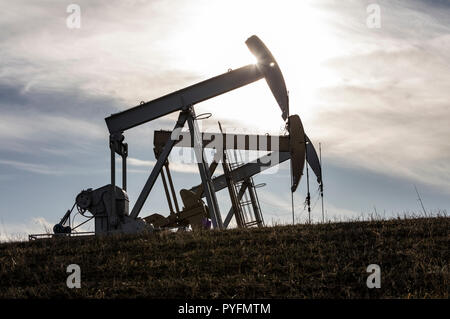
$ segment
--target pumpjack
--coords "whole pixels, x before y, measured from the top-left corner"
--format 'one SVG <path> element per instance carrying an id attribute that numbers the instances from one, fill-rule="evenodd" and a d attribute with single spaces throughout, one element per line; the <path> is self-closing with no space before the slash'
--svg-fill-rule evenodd
<path id="1" fill-rule="evenodd" d="M 74 205 L 53 228 L 55 235 L 71 235 L 73 230 L 70 224 L 70 216 L 75 207 L 82 216 L 88 211 L 95 220 L 95 234 L 125 233 L 129 234 L 169 227 L 185 227 L 190 225 L 194 229 L 206 228 L 211 222 L 213 229 L 225 229 L 234 215 L 239 228 L 245 226 L 239 208 L 239 201 L 250 186 L 249 179 L 260 172 L 290 159 L 291 167 L 291 192 L 295 191 L 300 181 L 306 160 L 310 165 L 318 178 L 318 182 L 322 184 L 320 166 L 314 147 L 304 131 L 299 115 L 289 115 L 289 100 L 284 78 L 274 57 L 262 41 L 255 35 L 247 39 L 246 44 L 251 53 L 256 57 L 257 63 L 244 66 L 177 91 L 118 113 L 111 115 L 105 119 L 109 133 L 111 183 L 96 189 L 90 188 L 82 191 L 76 196 Z M 252 83 L 264 78 L 281 110 L 281 116 L 286 125 L 288 135 L 280 136 L 226 134 L 222 132 L 213 134 L 200 132 L 194 107 L 196 104 Z M 127 167 L 128 145 L 125 141 L 124 132 L 128 130 L 178 111 L 178 118 L 172 131 L 154 131 L 154 149 L 157 160 L 136 202 L 130 211 L 127 190 Z M 168 157 L 174 146 L 193 147 L 202 183 L 189 189 L 182 189 L 180 193 L 183 204 L 181 210 L 177 202 L 169 168 Z M 144 218 L 138 217 L 159 175 L 161 176 L 168 201 L 172 198 L 175 208 L 169 203 L 170 214 L 167 218 L 157 213 Z M 226 150 L 244 150 L 268 151 L 268 154 L 234 169 L 227 162 Z M 223 222 L 215 192 L 228 188 L 232 205 Z M 116 184 L 116 155 L 121 157 L 122 171 L 122 187 Z M 210 165 L 205 158 L 205 148 L 214 148 L 217 156 Z M 221 160 L 224 174 L 212 178 L 214 171 Z M 187 122 L 189 131 L 181 131 Z M 170 192 L 166 182 L 165 173 L 169 179 Z M 240 187 L 233 190 L 231 186 L 238 183 Z M 30 239 L 37 239 L 35 235 L 30 235 Z"/>
<path id="2" fill-rule="evenodd" d="M 291 164 L 291 191 L 296 192 L 304 168 L 305 158 L 315 174 L 320 187 L 322 187 L 321 169 L 319 159 L 312 143 L 309 138 L 304 132 L 302 124 L 298 115 L 288 116 L 288 135 L 277 136 L 265 135 L 237 134 L 226 134 L 222 132 L 218 133 L 202 133 L 201 138 L 204 148 L 211 148 L 223 156 L 216 156 L 210 166 L 211 176 L 217 166 L 220 159 L 223 165 L 223 174 L 211 179 L 215 192 L 225 189 L 228 189 L 232 205 L 223 223 L 223 228 L 227 228 L 234 216 L 238 227 L 249 227 L 245 221 L 239 203 L 246 191 L 249 191 L 250 199 L 255 214 L 254 221 L 249 223 L 259 226 L 263 225 L 263 219 L 259 212 L 256 195 L 250 179 L 255 175 L 274 166 L 289 160 Z M 161 130 L 154 132 L 154 147 L 156 155 L 169 139 L 175 139 L 175 147 L 194 147 L 189 132 L 182 132 L 175 137 L 171 131 Z M 227 167 L 226 150 L 261 151 L 266 151 L 270 153 L 230 171 Z M 201 185 L 197 185 L 188 190 L 184 189 L 179 192 L 183 203 L 190 202 L 189 207 L 195 202 L 201 205 L 200 199 L 206 196 Z M 166 219 L 157 213 L 146 218 L 147 222 L 155 222 L 159 225 L 172 225 L 177 218 L 183 219 L 183 213 L 175 214 L 171 208 L 171 213 Z M 168 202 L 177 201 L 172 189 L 173 198 L 170 197 L 164 175 L 162 175 L 163 182 Z M 174 184 L 171 180 L 168 160 L 165 166 L 170 185 Z M 235 191 L 232 183 L 240 183 L 240 187 Z M 196 222 L 191 220 L 191 225 Z M 207 217 L 207 212 L 203 213 Z"/>

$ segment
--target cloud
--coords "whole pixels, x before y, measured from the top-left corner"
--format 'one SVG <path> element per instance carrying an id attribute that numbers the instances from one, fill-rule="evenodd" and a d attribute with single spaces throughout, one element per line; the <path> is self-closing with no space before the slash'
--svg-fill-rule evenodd
<path id="1" fill-rule="evenodd" d="M 345 167 L 359 167 L 389 176 L 399 177 L 425 183 L 450 193 L 450 145 L 445 137 L 450 136 L 448 121 L 450 117 L 450 73 L 443 71 L 450 68 L 450 28 L 448 21 L 450 6 L 435 2 L 413 1 L 380 1 L 382 28 L 376 31 L 363 27 L 361 18 L 355 25 L 342 23 L 339 30 L 347 35 L 342 45 L 349 47 L 348 54 L 333 57 L 323 63 L 338 76 L 334 84 L 321 87 L 317 92 L 318 98 L 314 106 L 314 115 L 307 121 L 308 134 L 322 143 L 326 160 Z M 345 6 L 336 6 L 335 17 L 342 17 L 342 12 L 348 10 L 347 14 L 359 12 L 357 7 L 347 1 Z M 358 15 L 352 14 L 349 19 L 354 20 Z"/>
<path id="2" fill-rule="evenodd" d="M 439 44 L 433 39 L 424 43 L 422 47 L 413 47 L 395 52 L 380 51 L 369 54 L 336 59 L 329 62 L 330 66 L 337 69 L 344 77 L 352 79 L 337 86 L 325 88 L 321 90 L 322 106 L 315 120 L 315 125 L 323 130 L 313 129 L 315 138 L 321 140 L 328 157 L 334 158 L 342 164 L 348 166 L 355 165 L 386 174 L 406 177 L 450 190 L 450 146 L 445 137 L 450 135 L 450 128 L 448 124 L 450 105 L 450 74 L 441 70 L 448 68 L 448 61 L 433 52 L 448 50 L 450 35 L 441 37 Z"/>
<path id="3" fill-rule="evenodd" d="M 324 213 L 326 222 L 337 222 L 353 220 L 367 220 L 369 216 L 367 213 L 361 212 L 357 212 L 353 210 L 335 206 L 332 203 L 326 202 L 324 204 Z M 312 220 L 317 222 L 321 222 L 322 220 L 321 212 L 313 215 Z"/>
<path id="4" fill-rule="evenodd" d="M 170 161 L 169 167 L 171 171 L 183 173 L 199 173 L 197 164 L 186 164 L 178 162 Z M 142 160 L 135 158 L 129 157 L 126 163 L 132 167 L 146 167 L 153 169 L 157 161 L 147 160 Z M 149 173 L 150 169 L 149 170 L 137 169 L 139 170 L 134 169 L 130 169 L 129 172 L 140 173 Z"/>
<path id="5" fill-rule="evenodd" d="M 129 157 L 127 160 L 127 164 L 131 165 L 129 166 L 142 167 L 153 167 L 156 163 L 156 161 L 142 160 L 135 158 Z"/>
<path id="6" fill-rule="evenodd" d="M 136 105 L 142 100 L 146 100 L 168 92 L 182 84 L 190 82 L 198 76 L 194 72 L 175 70 L 170 67 L 171 53 L 164 44 L 174 31 L 184 20 L 174 18 L 181 15 L 185 8 L 184 4 L 171 4 L 164 1 L 102 1 L 94 2 L 82 0 L 76 3 L 81 7 L 82 27 L 78 29 L 67 29 L 66 24 L 68 3 L 35 2 L 17 1 L 14 6 L 0 5 L 0 9 L 5 12 L 0 25 L 0 55 L 2 62 L 0 79 L 23 83 L 22 92 L 45 89 L 50 91 L 76 88 L 94 95 L 110 96 L 123 104 L 110 105 L 112 109 L 123 109 Z M 172 17 L 169 22 L 166 18 L 169 13 Z"/>
<path id="7" fill-rule="evenodd" d="M 0 159 L 0 165 L 5 165 L 13 167 L 17 169 L 26 171 L 39 174 L 50 175 L 55 175 L 59 174 L 58 172 L 51 168 L 44 165 L 29 163 L 21 162 L 17 161 L 3 160 Z"/>
<path id="8" fill-rule="evenodd" d="M 71 153 L 76 149 L 78 153 L 81 152 L 91 150 L 95 141 L 103 140 L 108 136 L 105 128 L 98 125 L 87 120 L 72 118 L 68 116 L 31 112 L 25 114 L 4 112 L 0 118 L 0 134 L 2 138 L 0 141 L 1 152 L 10 151 L 25 153 L 35 153 L 40 154 L 46 150 L 55 153 Z"/>
<path id="9" fill-rule="evenodd" d="M 80 141 L 86 137 L 89 139 L 104 139 L 105 135 L 105 128 L 87 121 L 75 118 L 42 114 L 27 114 L 26 116 L 3 114 L 0 120 L 0 134 L 10 140 L 14 139 L 21 140 L 35 141 L 54 139 L 65 139 L 70 143 L 74 143 L 76 135 Z M 74 140 L 70 140 L 71 136 Z"/>
<path id="10" fill-rule="evenodd" d="M 83 175 L 87 175 L 92 176 L 92 174 L 106 174 L 109 170 L 96 167 L 92 167 L 88 169 L 82 166 L 77 166 L 73 164 L 63 163 L 56 163 L 52 164 L 46 161 L 43 163 L 37 163 L 27 162 L 15 160 L 8 160 L 0 159 L 0 167 L 4 166 L 4 167 L 8 168 L 8 173 L 0 176 L 0 180 L 11 182 L 15 179 L 12 168 L 18 170 L 34 174 L 43 175 L 54 176 Z"/>
<path id="11" fill-rule="evenodd" d="M 279 192 L 275 193 L 267 190 L 257 190 L 259 199 L 261 205 L 264 218 L 267 224 L 292 224 L 292 210 L 290 192 L 288 187 L 283 194 L 280 187 Z M 375 213 L 376 208 L 372 211 L 357 211 L 354 209 L 335 204 L 324 197 L 324 212 L 325 222 L 338 222 L 364 220 L 370 220 L 373 218 L 396 218 L 397 216 L 392 212 L 386 213 L 386 211 Z M 296 223 L 308 223 L 309 216 L 306 204 L 305 205 L 303 194 L 299 199 L 299 193 L 294 193 L 294 219 Z M 314 223 L 322 222 L 322 216 L 320 198 L 319 193 L 311 191 L 311 221 Z M 413 217 L 417 216 L 416 212 L 407 212 L 403 215 Z M 432 213 L 436 215 L 439 213 Z"/>
<path id="12" fill-rule="evenodd" d="M 28 240 L 28 234 L 41 234 L 52 233 L 53 224 L 52 224 L 42 217 L 36 217 L 30 219 L 25 223 L 4 223 L 3 220 L 0 224 L 0 242 L 17 241 L 24 241 Z"/>
<path id="13" fill-rule="evenodd" d="M 24 223 L 4 223 L 2 220 L 0 223 L 0 242 L 23 241 L 28 241 L 28 235 L 33 234 L 53 234 L 53 229 L 54 223 L 50 222 L 43 217 L 35 217 L 30 219 Z M 94 231 L 94 226 L 92 221 L 77 228 L 74 232 L 89 232 Z M 72 217 L 75 222 L 75 225 L 78 225 L 85 220 L 76 219 L 74 214 Z"/>

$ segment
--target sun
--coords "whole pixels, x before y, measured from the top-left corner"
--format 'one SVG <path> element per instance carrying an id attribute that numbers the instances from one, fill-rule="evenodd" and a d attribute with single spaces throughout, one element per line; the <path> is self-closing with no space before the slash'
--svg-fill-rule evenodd
<path id="1" fill-rule="evenodd" d="M 318 92 L 321 87 L 332 84 L 338 78 L 323 63 L 338 54 L 337 40 L 333 36 L 325 17 L 309 1 L 233 1 L 211 1 L 197 3 L 195 7 L 190 7 L 189 12 L 193 16 L 187 16 L 186 28 L 174 35 L 169 46 L 174 54 L 172 67 L 196 74 L 203 79 L 225 72 L 230 68 L 236 68 L 256 62 L 244 43 L 247 38 L 254 34 L 258 35 L 273 53 L 283 73 L 290 95 L 290 111 L 306 119 L 314 114 L 314 108 L 319 102 Z M 270 132 L 278 132 L 282 123 L 279 109 L 263 79 L 257 83 L 199 105 L 201 111 L 212 112 L 215 117 L 223 118 L 254 128 L 263 128 Z"/>

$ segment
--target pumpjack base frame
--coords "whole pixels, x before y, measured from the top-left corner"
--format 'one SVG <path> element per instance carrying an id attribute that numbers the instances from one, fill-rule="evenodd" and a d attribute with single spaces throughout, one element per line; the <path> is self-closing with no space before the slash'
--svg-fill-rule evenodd
<path id="1" fill-rule="evenodd" d="M 57 234 L 47 234 L 49 233 L 43 234 L 32 234 L 28 235 L 29 242 L 30 241 L 52 239 L 58 238 L 59 239 L 71 237 L 88 237 L 95 236 L 95 232 L 79 232 L 75 233 Z"/>

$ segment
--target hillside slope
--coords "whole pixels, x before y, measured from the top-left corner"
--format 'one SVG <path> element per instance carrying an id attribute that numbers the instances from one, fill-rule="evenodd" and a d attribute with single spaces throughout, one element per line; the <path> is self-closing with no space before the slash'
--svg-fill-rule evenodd
<path id="1" fill-rule="evenodd" d="M 446 217 L 382 221 L 286 226 L 246 230 L 212 231 L 200 233 L 160 233 L 142 236 L 132 236 L 46 240 L 31 242 L 0 244 L 0 298 L 48 297 L 131 298 L 139 297 L 152 298 L 379 298 L 429 298 L 449 298 L 449 239 L 450 219 Z M 81 289 L 69 289 L 66 285 L 66 267 L 70 264 L 78 264 L 81 268 Z M 381 289 L 368 289 L 366 285 L 367 274 L 366 269 L 369 264 L 378 264 L 381 268 Z"/>

